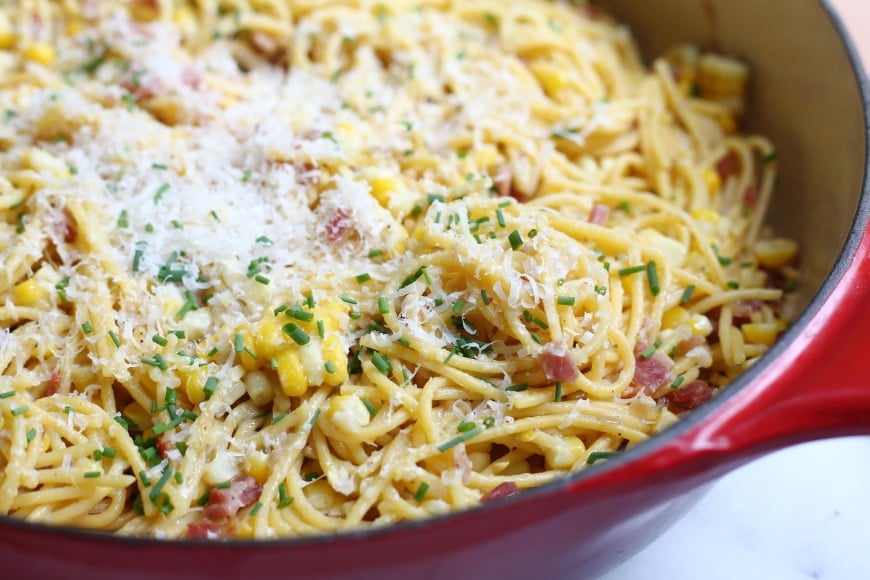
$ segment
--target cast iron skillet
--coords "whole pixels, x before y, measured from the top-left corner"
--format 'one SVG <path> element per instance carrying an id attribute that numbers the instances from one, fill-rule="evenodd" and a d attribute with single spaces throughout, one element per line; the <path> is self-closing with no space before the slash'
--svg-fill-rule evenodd
<path id="1" fill-rule="evenodd" d="M 748 127 L 771 136 L 778 147 L 782 178 L 770 218 L 777 231 L 801 241 L 805 312 L 768 355 L 721 394 L 660 436 L 576 475 L 467 512 L 382 529 L 312 538 L 258 542 L 165 541 L 113 537 L 84 531 L 47 527 L 0 517 L 0 559 L 3 577 L 124 578 L 297 578 L 312 577 L 411 578 L 526 578 L 593 577 L 640 550 L 691 507 L 714 479 L 763 453 L 794 443 L 832 436 L 870 433 L 870 366 L 863 347 L 870 335 L 870 236 L 865 232 L 870 212 L 870 181 L 867 176 L 870 97 L 857 57 L 829 6 L 812 0 L 656 0 L 603 0 L 599 3 L 629 24 L 648 56 L 657 54 L 673 43 L 688 40 L 748 59 L 755 71 Z"/>

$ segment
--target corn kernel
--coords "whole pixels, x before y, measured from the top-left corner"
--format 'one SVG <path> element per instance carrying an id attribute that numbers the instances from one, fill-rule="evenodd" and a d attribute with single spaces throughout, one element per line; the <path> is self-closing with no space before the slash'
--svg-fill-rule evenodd
<path id="1" fill-rule="evenodd" d="M 207 374 L 205 368 L 197 368 L 189 372 L 186 372 L 182 383 L 184 391 L 188 399 L 192 404 L 197 405 L 205 400 L 204 384 L 207 379 Z"/>
<path id="2" fill-rule="evenodd" d="M 258 483 L 263 484 L 265 483 L 269 476 L 269 456 L 263 451 L 256 450 L 247 454 L 246 459 L 247 464 L 246 469 L 247 474 L 254 478 Z"/>
<path id="3" fill-rule="evenodd" d="M 348 378 L 347 361 L 347 355 L 344 349 L 342 342 L 337 334 L 329 334 L 322 341 L 322 346 L 323 360 L 332 362 L 333 372 L 326 372 L 324 379 L 325 384 L 332 386 L 337 386 L 345 382 Z"/>
<path id="4" fill-rule="evenodd" d="M 369 424 L 371 420 L 371 415 L 366 407 L 358 396 L 352 394 L 350 395 L 340 395 L 332 398 L 326 416 L 338 430 L 352 433 Z"/>
<path id="5" fill-rule="evenodd" d="M 309 385 L 303 367 L 301 359 L 295 348 L 286 348 L 275 355 L 277 366 L 277 372 L 284 394 L 291 397 L 304 395 Z"/>
<path id="6" fill-rule="evenodd" d="M 0 50 L 9 50 L 15 47 L 17 40 L 16 35 L 10 32 L 2 32 L 0 35 Z"/>
<path id="7" fill-rule="evenodd" d="M 18 305 L 31 307 L 44 300 L 48 299 L 49 294 L 48 290 L 41 285 L 35 280 L 31 278 L 20 283 L 13 288 L 13 301 Z"/>
<path id="8" fill-rule="evenodd" d="M 128 418 L 141 428 L 146 429 L 152 426 L 152 419 L 150 414 L 138 402 L 134 401 L 126 406 L 123 410 L 123 415 Z"/>
<path id="9" fill-rule="evenodd" d="M 690 313 L 684 308 L 678 306 L 668 310 L 663 314 L 662 321 L 662 327 L 666 329 L 673 329 L 688 323 L 690 319 Z"/>
<path id="10" fill-rule="evenodd" d="M 258 356 L 256 356 L 255 346 L 255 342 L 252 336 L 243 333 L 243 350 L 235 355 L 245 370 L 251 371 L 260 367 L 261 363 Z M 254 352 L 254 356 L 250 355 Z"/>
<path id="11" fill-rule="evenodd" d="M 255 347 L 258 358 L 263 359 L 267 359 L 275 355 L 278 351 L 286 342 L 286 337 L 282 331 L 279 322 L 274 318 L 265 318 L 260 323 L 255 336 Z"/>
<path id="12" fill-rule="evenodd" d="M 265 405 L 272 401 L 274 394 L 272 383 L 268 376 L 265 372 L 258 370 L 252 370 L 245 374 L 243 381 L 246 387 L 246 391 L 253 402 L 258 405 Z"/>
<path id="13" fill-rule="evenodd" d="M 692 217 L 698 220 L 702 220 L 714 224 L 718 223 L 721 217 L 717 211 L 707 208 L 698 208 L 691 212 Z"/>
<path id="14" fill-rule="evenodd" d="M 53 64 L 56 58 L 56 51 L 51 45 L 44 43 L 34 43 L 27 46 L 22 54 L 24 58 L 33 62 L 47 66 Z"/>
<path id="15" fill-rule="evenodd" d="M 712 333 L 713 329 L 712 324 L 709 318 L 702 314 L 696 314 L 691 314 L 688 321 L 688 324 L 694 334 L 702 336 L 707 336 Z"/>
<path id="16" fill-rule="evenodd" d="M 754 249 L 755 257 L 760 265 L 769 268 L 775 268 L 783 266 L 792 261 L 798 252 L 798 246 L 796 242 L 790 239 L 784 238 L 775 238 L 768 240 L 764 240 L 757 242 Z"/>
<path id="17" fill-rule="evenodd" d="M 720 190 L 721 186 L 721 179 L 718 172 L 714 170 L 710 169 L 703 170 L 703 178 L 707 186 L 708 190 L 711 194 L 715 194 Z M 713 211 L 712 209 L 707 211 Z"/>
<path id="18" fill-rule="evenodd" d="M 390 200 L 390 195 L 396 188 L 395 182 L 392 178 L 386 177 L 378 177 L 371 181 L 371 191 L 372 195 L 380 204 L 382 206 L 386 208 Z"/>
<path id="19" fill-rule="evenodd" d="M 746 341 L 756 344 L 763 344 L 769 346 L 776 340 L 779 330 L 779 326 L 775 323 L 749 323 L 741 325 L 741 329 Z"/>

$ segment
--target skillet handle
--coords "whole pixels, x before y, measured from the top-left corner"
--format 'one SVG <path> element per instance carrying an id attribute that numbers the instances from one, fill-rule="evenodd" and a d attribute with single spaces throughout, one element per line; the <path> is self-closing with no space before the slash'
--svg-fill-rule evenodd
<path id="1" fill-rule="evenodd" d="M 860 214 L 858 223 L 865 222 L 865 231 L 851 262 L 825 301 L 792 343 L 778 353 L 772 352 L 771 363 L 751 382 L 707 417 L 701 413 L 684 418 L 687 428 L 678 424 L 674 429 L 683 431 L 651 440 L 652 450 L 634 460 L 615 460 L 595 469 L 595 475 L 579 479 L 568 487 L 571 491 L 588 493 L 594 489 L 632 487 L 641 479 L 648 494 L 656 487 L 663 496 L 674 496 L 716 478 L 765 453 L 793 444 L 835 436 L 870 434 L 870 234 L 866 230 L 867 216 Z"/>

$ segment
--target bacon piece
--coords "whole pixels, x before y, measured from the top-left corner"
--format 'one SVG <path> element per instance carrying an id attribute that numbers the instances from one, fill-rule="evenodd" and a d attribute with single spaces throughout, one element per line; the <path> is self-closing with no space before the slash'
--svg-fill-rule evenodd
<path id="1" fill-rule="evenodd" d="M 743 197 L 743 202 L 745 206 L 751 207 L 755 207 L 758 201 L 759 195 L 758 188 L 754 185 L 750 184 L 744 192 Z"/>
<path id="2" fill-rule="evenodd" d="M 507 497 L 513 495 L 519 491 L 516 483 L 510 481 L 508 482 L 504 482 L 487 492 L 481 499 L 481 503 L 486 503 Z"/>
<path id="3" fill-rule="evenodd" d="M 594 204 L 588 218 L 588 222 L 597 225 L 604 225 L 610 217 L 610 207 L 603 204 Z"/>
<path id="4" fill-rule="evenodd" d="M 233 517 L 238 511 L 253 504 L 259 497 L 262 491 L 262 486 L 253 478 L 249 476 L 237 477 L 230 482 L 230 486 L 226 488 L 213 488 L 210 492 L 208 502 L 203 512 L 206 519 L 212 521 L 219 521 Z"/>
<path id="5" fill-rule="evenodd" d="M 563 344 L 551 343 L 546 345 L 539 356 L 539 360 L 542 368 L 549 380 L 567 382 L 574 382 L 579 376 L 579 372 L 568 348 Z"/>
<path id="6" fill-rule="evenodd" d="M 187 86 L 197 91 L 201 90 L 203 85 L 203 77 L 201 72 L 197 69 L 191 66 L 185 66 L 181 71 L 181 81 Z"/>
<path id="7" fill-rule="evenodd" d="M 171 450 L 172 446 L 166 433 L 160 433 L 156 438 L 156 442 L 155 446 L 157 450 L 159 455 L 162 459 L 166 459 L 169 451 Z"/>
<path id="8" fill-rule="evenodd" d="M 57 393 L 60 387 L 61 383 L 61 377 L 58 372 L 53 372 L 45 383 L 46 387 L 43 396 L 51 396 Z"/>
<path id="9" fill-rule="evenodd" d="M 346 210 L 339 208 L 332 215 L 326 225 L 326 237 L 331 242 L 335 242 L 342 238 L 351 226 L 352 222 L 350 213 Z"/>
<path id="10" fill-rule="evenodd" d="M 62 224 L 63 240 L 67 243 L 73 243 L 76 241 L 78 233 L 77 222 L 67 208 L 64 208 L 63 212 L 64 218 Z"/>
<path id="11" fill-rule="evenodd" d="M 739 158 L 735 152 L 730 151 L 718 161 L 716 165 L 716 169 L 719 175 L 723 180 L 737 172 L 739 165 Z"/>
<path id="12" fill-rule="evenodd" d="M 238 523 L 233 519 L 228 522 L 224 523 L 205 521 L 196 522 L 188 524 L 186 537 L 193 539 L 219 539 L 225 537 L 230 537 L 236 535 L 238 531 Z"/>
<path id="13" fill-rule="evenodd" d="M 646 358 L 636 355 L 635 360 L 635 373 L 632 382 L 632 384 L 647 393 L 653 393 L 659 388 L 669 383 L 671 379 L 671 374 L 673 367 L 673 361 L 663 353 L 657 352 Z"/>
<path id="14" fill-rule="evenodd" d="M 678 414 L 692 410 L 711 399 L 714 393 L 715 389 L 703 380 L 695 380 L 688 384 L 665 395 L 662 399 L 671 411 Z"/>
<path id="15" fill-rule="evenodd" d="M 690 337 L 682 341 L 678 344 L 679 352 L 684 355 L 688 352 L 695 348 L 704 344 L 706 340 L 703 336 L 696 334 L 691 334 Z"/>
<path id="16" fill-rule="evenodd" d="M 513 177 L 510 165 L 504 164 L 499 169 L 493 179 L 493 181 L 497 189 L 498 195 L 502 197 L 506 197 L 511 195 Z"/>
<path id="17" fill-rule="evenodd" d="M 466 485 L 470 482 L 472 470 L 473 467 L 469 458 L 464 444 L 461 444 L 454 447 L 453 454 L 453 460 L 461 476 L 462 483 Z"/>

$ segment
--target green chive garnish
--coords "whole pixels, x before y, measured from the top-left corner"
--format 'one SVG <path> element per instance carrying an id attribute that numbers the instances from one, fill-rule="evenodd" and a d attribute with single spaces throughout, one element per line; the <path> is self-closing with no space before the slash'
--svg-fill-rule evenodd
<path id="1" fill-rule="evenodd" d="M 619 276 L 624 276 L 633 274 L 647 270 L 647 265 L 640 265 L 619 269 L 617 272 Z"/>
<path id="2" fill-rule="evenodd" d="M 459 444 L 464 442 L 481 433 L 482 429 L 478 426 L 475 425 L 474 428 L 460 434 L 437 447 L 438 451 L 443 452 Z"/>
<path id="3" fill-rule="evenodd" d="M 301 328 L 291 322 L 282 327 L 283 332 L 286 334 L 299 345 L 306 345 L 311 341 L 310 336 Z"/>
<path id="4" fill-rule="evenodd" d="M 100 471 L 87 471 L 89 472 L 84 472 L 83 477 L 86 478 L 98 478 L 102 475 Z"/>
<path id="5" fill-rule="evenodd" d="M 387 298 L 383 296 L 378 298 L 378 309 L 379 313 L 383 314 L 387 314 L 389 311 L 389 302 Z"/>
<path id="6" fill-rule="evenodd" d="M 371 275 L 368 273 L 364 273 L 357 275 L 355 278 L 358 283 L 363 283 L 367 281 L 371 280 Z"/>
<path id="7" fill-rule="evenodd" d="M 508 237 L 511 247 L 515 251 L 519 249 L 524 243 L 520 234 L 517 230 L 513 230 Z"/>
<path id="8" fill-rule="evenodd" d="M 417 490 L 414 495 L 414 499 L 419 503 L 421 503 L 425 496 L 430 486 L 425 482 L 421 482 Z"/>
<path id="9" fill-rule="evenodd" d="M 563 385 L 561 381 L 559 381 L 555 383 L 554 402 L 560 402 L 562 398 L 562 393 Z"/>
<path id="10" fill-rule="evenodd" d="M 505 391 L 518 392 L 524 391 L 528 389 L 528 384 L 522 383 L 524 384 L 517 384 L 509 385 L 511 386 L 505 388 Z"/>
<path id="11" fill-rule="evenodd" d="M 93 328 L 90 322 L 86 321 L 81 325 L 82 331 L 86 334 L 90 334 L 93 332 Z"/>
<path id="12" fill-rule="evenodd" d="M 656 265 L 654 261 L 649 261 L 646 266 L 648 280 L 651 294 L 655 296 L 660 292 L 660 288 L 659 283 L 657 272 Z"/>
<path id="13" fill-rule="evenodd" d="M 298 306 L 293 306 L 286 309 L 285 312 L 287 316 L 301 321 L 307 322 L 311 322 L 314 318 L 314 313 L 310 311 L 304 310 Z"/>
<path id="14" fill-rule="evenodd" d="M 571 306 L 575 305 L 576 301 L 575 297 L 569 296 L 559 296 L 557 300 L 557 304 L 565 306 Z"/>
<path id="15" fill-rule="evenodd" d="M 156 334 L 152 336 L 152 341 L 157 344 L 161 346 L 167 346 L 168 342 L 168 340 L 162 336 L 157 334 Z"/>
<path id="16" fill-rule="evenodd" d="M 369 399 L 363 397 L 362 401 L 364 405 L 372 417 L 373 417 L 378 413 L 377 409 L 374 405 Z"/>
<path id="17" fill-rule="evenodd" d="M 586 463 L 590 465 L 600 460 L 608 458 L 616 454 L 618 452 L 610 451 L 597 451 L 589 454 Z"/>
<path id="18" fill-rule="evenodd" d="M 688 302 L 691 298 L 694 291 L 695 287 L 694 285 L 690 285 L 685 288 L 680 300 L 680 304 L 684 304 Z"/>
<path id="19" fill-rule="evenodd" d="M 389 361 L 380 353 L 373 350 L 371 358 L 372 364 L 383 374 L 387 375 L 392 371 L 392 367 Z"/>

